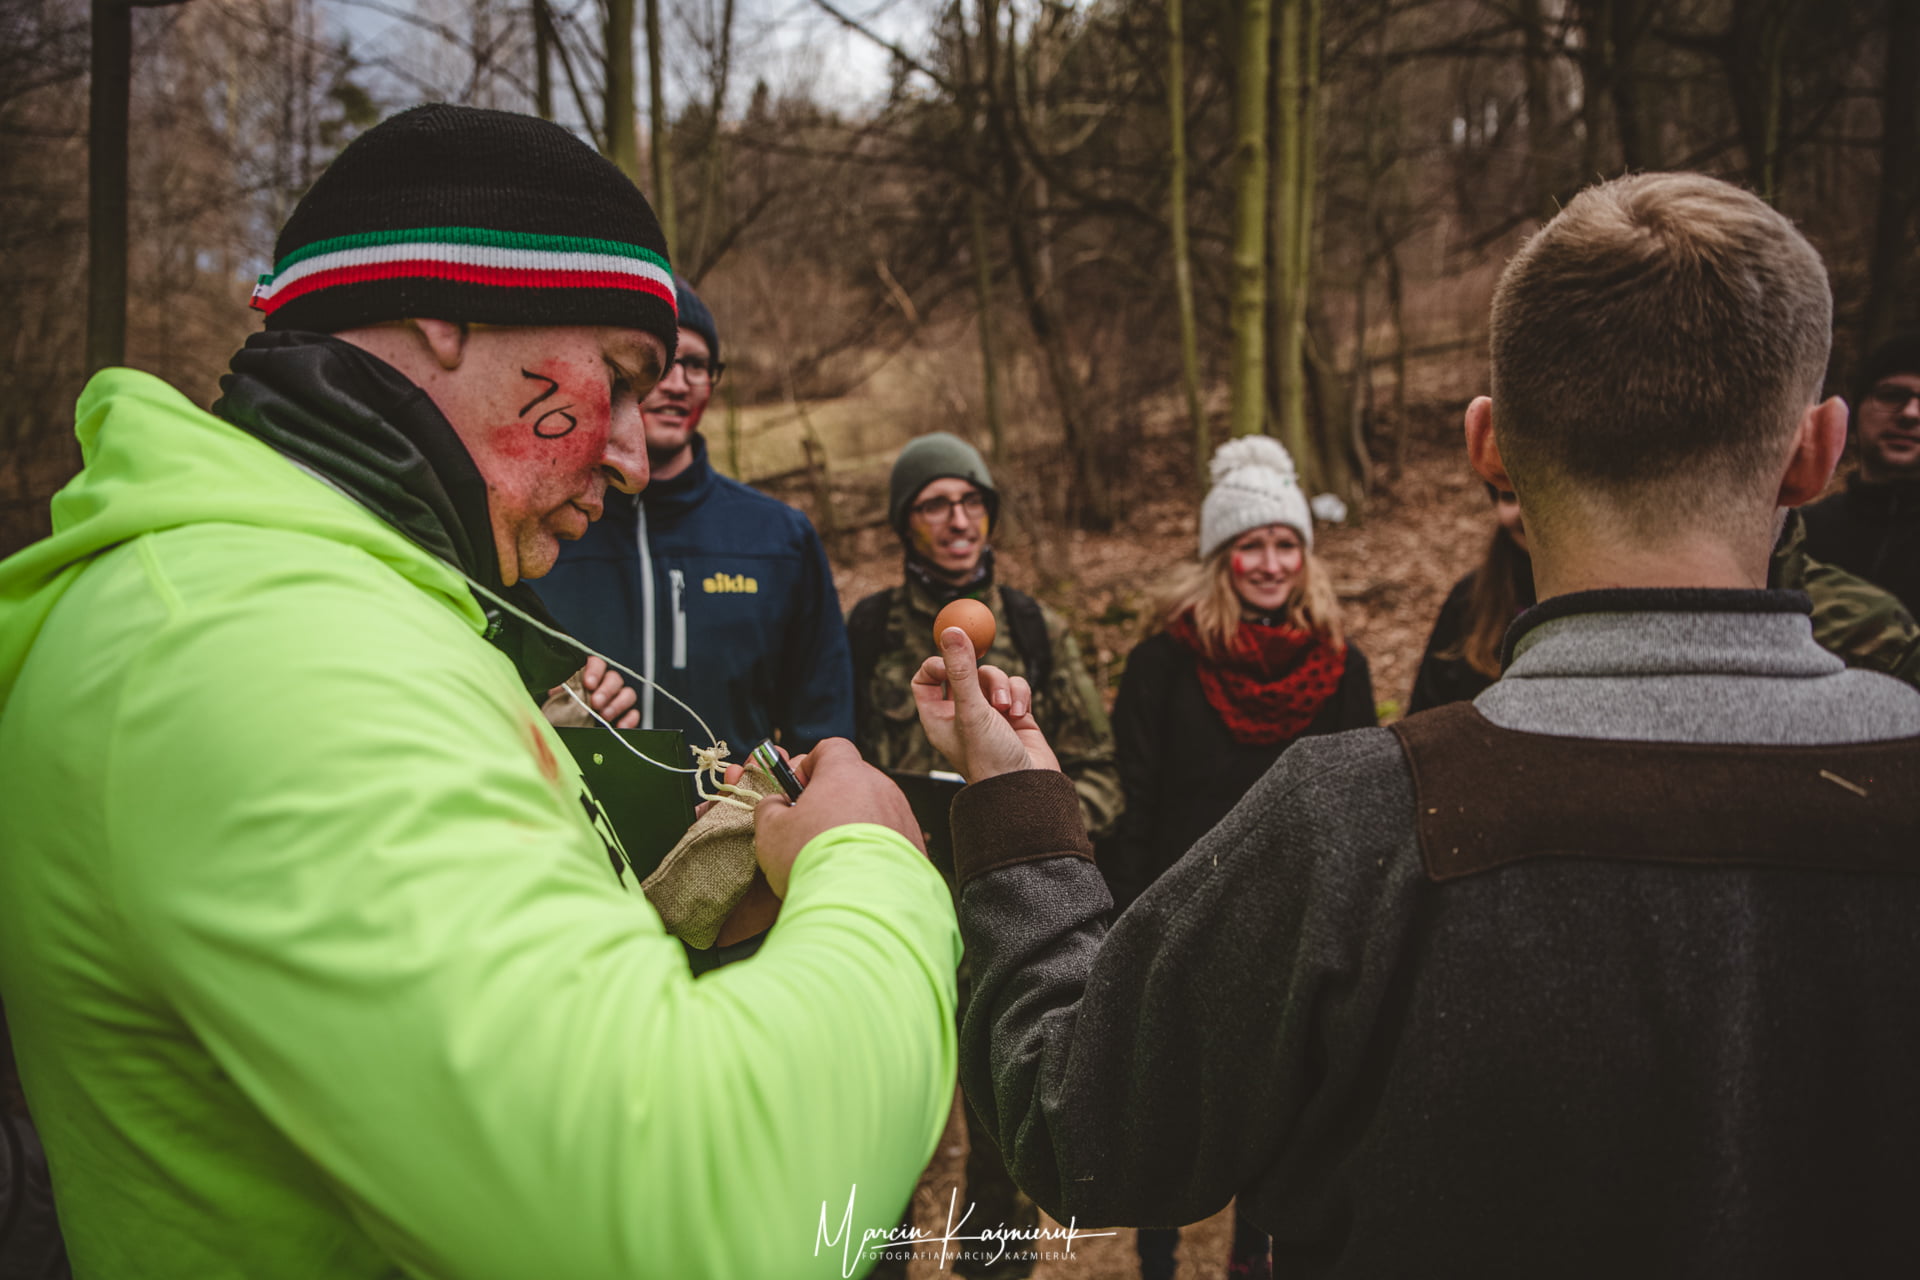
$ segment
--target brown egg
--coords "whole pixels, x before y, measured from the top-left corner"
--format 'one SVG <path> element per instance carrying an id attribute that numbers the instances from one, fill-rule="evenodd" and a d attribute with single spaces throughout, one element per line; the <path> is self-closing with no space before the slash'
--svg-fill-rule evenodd
<path id="1" fill-rule="evenodd" d="M 934 628 L 935 645 L 937 649 L 940 635 L 950 628 L 957 627 L 967 634 L 973 646 L 976 659 L 983 657 L 991 645 L 996 635 L 996 623 L 991 610 L 982 602 L 969 598 L 961 598 L 953 601 L 943 608 L 936 618 Z"/>

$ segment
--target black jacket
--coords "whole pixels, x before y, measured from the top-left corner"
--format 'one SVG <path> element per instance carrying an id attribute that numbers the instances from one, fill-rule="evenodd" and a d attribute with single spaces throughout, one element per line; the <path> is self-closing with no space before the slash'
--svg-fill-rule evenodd
<path id="1" fill-rule="evenodd" d="M 1812 559 L 1845 569 L 1885 589 L 1899 599 L 1909 612 L 1920 617 L 1920 478 L 1878 483 L 1864 482 L 1856 472 L 1843 490 L 1801 509 L 1806 529 L 1805 551 Z"/>
<path id="2" fill-rule="evenodd" d="M 1236 742 L 1204 694 L 1194 651 L 1164 632 L 1142 641 L 1129 656 L 1112 715 L 1116 753 L 1126 803 L 1112 836 L 1102 845 L 1100 861 L 1118 910 L 1124 908 L 1239 802 L 1296 738 L 1257 747 Z M 1345 670 L 1335 692 L 1301 736 L 1334 733 L 1378 724 L 1368 664 L 1363 652 L 1349 643 Z"/>
<path id="3" fill-rule="evenodd" d="M 1465 635 L 1472 592 L 1479 568 L 1463 576 L 1452 588 L 1441 607 L 1420 664 L 1407 708 L 1407 715 L 1457 701 L 1469 701 L 1494 682 L 1495 677 L 1483 674 L 1460 656 L 1442 657 L 1443 651 L 1458 645 Z M 1516 584 L 1517 599 L 1524 610 L 1536 603 L 1529 559 L 1528 570 Z"/>

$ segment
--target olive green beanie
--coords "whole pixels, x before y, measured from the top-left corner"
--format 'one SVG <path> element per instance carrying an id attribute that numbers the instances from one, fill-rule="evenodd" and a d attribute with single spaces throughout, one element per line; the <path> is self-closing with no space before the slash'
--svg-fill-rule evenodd
<path id="1" fill-rule="evenodd" d="M 966 480 L 981 490 L 986 500 L 990 519 L 997 518 L 998 494 L 983 458 L 971 444 L 948 432 L 933 432 L 910 441 L 901 451 L 892 468 L 890 484 L 889 519 L 895 531 L 904 536 L 911 506 L 921 491 L 934 480 L 951 477 Z"/>

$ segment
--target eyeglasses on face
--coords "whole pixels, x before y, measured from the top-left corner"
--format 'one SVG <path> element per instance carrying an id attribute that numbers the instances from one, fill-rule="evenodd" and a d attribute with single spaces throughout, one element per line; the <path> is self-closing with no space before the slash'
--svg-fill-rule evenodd
<path id="1" fill-rule="evenodd" d="M 1895 410 L 1902 409 L 1911 401 L 1920 397 L 1920 389 L 1893 383 L 1884 383 L 1875 386 L 1869 393 L 1869 397 L 1874 403 Z"/>
<path id="2" fill-rule="evenodd" d="M 938 522 L 948 518 L 957 502 L 969 517 L 977 520 L 986 513 L 986 499 L 980 491 L 974 490 L 957 499 L 941 496 L 931 497 L 913 505 L 912 512 L 932 522 Z"/>
<path id="3" fill-rule="evenodd" d="M 713 360 L 700 356 L 677 356 L 667 370 L 669 375 L 674 367 L 681 368 L 689 384 L 698 385 L 718 384 L 726 366 L 723 362 Z"/>

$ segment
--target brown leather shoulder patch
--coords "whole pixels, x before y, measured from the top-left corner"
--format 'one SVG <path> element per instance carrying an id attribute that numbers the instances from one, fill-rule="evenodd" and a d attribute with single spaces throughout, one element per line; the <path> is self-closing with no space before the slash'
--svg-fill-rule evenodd
<path id="1" fill-rule="evenodd" d="M 1695 864 L 1767 866 L 1909 874 L 1920 872 L 1920 738 L 1831 746 L 1743 746 L 1632 742 L 1523 733 L 1495 726 L 1470 703 L 1456 703 L 1394 723 L 1414 780 L 1421 847 L 1429 878 L 1442 882 L 1537 857 L 1576 857 Z"/>

